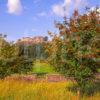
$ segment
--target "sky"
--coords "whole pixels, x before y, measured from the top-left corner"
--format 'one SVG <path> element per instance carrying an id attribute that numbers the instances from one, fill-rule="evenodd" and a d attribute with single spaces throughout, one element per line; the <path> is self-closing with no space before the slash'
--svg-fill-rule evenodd
<path id="1" fill-rule="evenodd" d="M 83 13 L 85 11 L 85 7 L 87 6 L 91 8 L 95 8 L 93 7 L 98 6 L 100 7 L 100 0 L 0 0 L 0 33 L 6 34 L 9 41 L 14 41 L 20 38 L 25 37 L 43 36 L 47 36 L 48 35 L 47 32 L 50 31 L 54 32 L 55 33 L 57 32 L 56 28 L 54 26 L 54 21 L 63 21 L 63 17 L 65 16 L 69 17 L 75 9 L 78 9 L 80 13 Z M 65 9 L 67 10 L 64 10 Z"/>

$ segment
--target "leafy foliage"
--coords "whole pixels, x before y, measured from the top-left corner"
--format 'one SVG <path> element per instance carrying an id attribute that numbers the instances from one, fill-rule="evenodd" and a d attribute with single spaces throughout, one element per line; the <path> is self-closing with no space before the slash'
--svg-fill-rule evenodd
<path id="1" fill-rule="evenodd" d="M 100 14 L 97 10 L 90 12 L 86 14 L 80 15 L 79 16 L 78 11 L 75 11 L 73 15 L 68 22 L 65 16 L 64 21 L 63 23 L 55 23 L 56 27 L 59 29 L 59 33 L 56 35 L 51 32 L 49 32 L 50 36 L 52 37 L 52 41 L 47 45 L 47 49 L 46 52 L 48 52 L 49 58 L 49 62 L 54 66 L 57 71 L 65 75 L 65 76 L 74 77 L 74 78 L 77 82 L 80 89 L 81 90 L 84 92 L 86 92 L 87 86 L 90 87 L 93 82 L 93 78 L 95 78 L 95 74 L 98 71 L 100 64 L 98 60 L 100 56 L 100 43 L 99 45 L 100 39 L 99 40 L 100 35 Z"/>
<path id="2" fill-rule="evenodd" d="M 31 71 L 32 71 L 32 66 L 33 60 L 31 59 L 27 59 L 23 57 L 18 55 L 18 46 L 17 48 L 16 44 L 6 42 L 6 41 L 2 36 L 0 39 L 1 46 L 0 44 L 0 78 L 3 78 L 14 73 L 19 73 L 19 74 L 23 73 L 27 73 Z"/>

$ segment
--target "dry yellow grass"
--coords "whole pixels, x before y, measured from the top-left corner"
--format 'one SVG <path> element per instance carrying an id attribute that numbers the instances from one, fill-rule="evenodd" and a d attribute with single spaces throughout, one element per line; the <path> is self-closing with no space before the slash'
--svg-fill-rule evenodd
<path id="1" fill-rule="evenodd" d="M 73 83 L 69 81 L 70 82 L 59 82 L 55 83 L 41 82 L 36 82 L 30 83 L 23 81 L 7 80 L 4 80 L 0 81 L 0 100 L 79 100 L 81 99 L 76 95 L 78 94 L 75 94 L 70 91 L 66 90 L 66 87 L 70 87 L 68 86 L 73 85 Z M 100 96 L 100 94 L 98 93 L 93 96 L 91 97 L 86 97 L 80 98 L 83 100 L 99 100 Z"/>

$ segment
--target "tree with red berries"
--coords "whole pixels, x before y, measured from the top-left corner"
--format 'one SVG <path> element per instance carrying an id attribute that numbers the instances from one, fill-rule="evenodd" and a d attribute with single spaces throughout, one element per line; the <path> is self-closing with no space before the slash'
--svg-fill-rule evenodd
<path id="1" fill-rule="evenodd" d="M 48 32 L 51 37 L 52 37 L 52 41 L 47 46 L 47 51 L 49 56 L 48 59 L 50 63 L 54 66 L 55 70 L 68 77 L 74 77 L 74 78 L 78 84 L 80 92 L 85 93 L 86 93 L 87 90 L 86 89 L 90 88 L 90 90 L 93 83 L 94 83 L 95 73 L 97 73 L 100 65 L 100 26 L 100 12 L 98 12 L 98 9 L 93 10 L 95 11 L 87 11 L 89 12 L 82 15 L 79 15 L 77 10 L 76 10 L 68 22 L 65 16 L 64 21 L 63 23 L 57 23 L 55 24 L 58 29 L 59 29 L 59 33 L 57 34 L 56 35 L 51 32 Z"/>

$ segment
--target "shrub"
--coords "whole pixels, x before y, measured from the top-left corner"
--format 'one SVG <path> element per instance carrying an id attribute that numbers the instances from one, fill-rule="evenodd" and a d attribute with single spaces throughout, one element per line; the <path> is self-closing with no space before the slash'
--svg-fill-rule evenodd
<path id="1" fill-rule="evenodd" d="M 30 60 L 23 57 L 18 57 L 14 59 L 10 62 L 11 67 L 11 71 L 14 73 L 19 73 L 19 74 L 23 73 L 24 74 L 30 72 L 32 69 L 32 64 L 33 60 Z"/>
<path id="2" fill-rule="evenodd" d="M 22 74 L 26 74 L 30 72 L 31 70 L 32 72 L 32 63 L 33 65 L 32 60 L 29 60 L 22 57 L 15 57 L 17 58 L 9 59 L 1 59 L 0 62 L 0 78 L 3 78 L 9 75 L 16 73 Z"/>
<path id="3" fill-rule="evenodd" d="M 10 75 L 10 68 L 8 67 L 10 67 L 8 63 L 2 59 L 0 59 L 0 78 L 3 78 L 9 75 Z"/>

